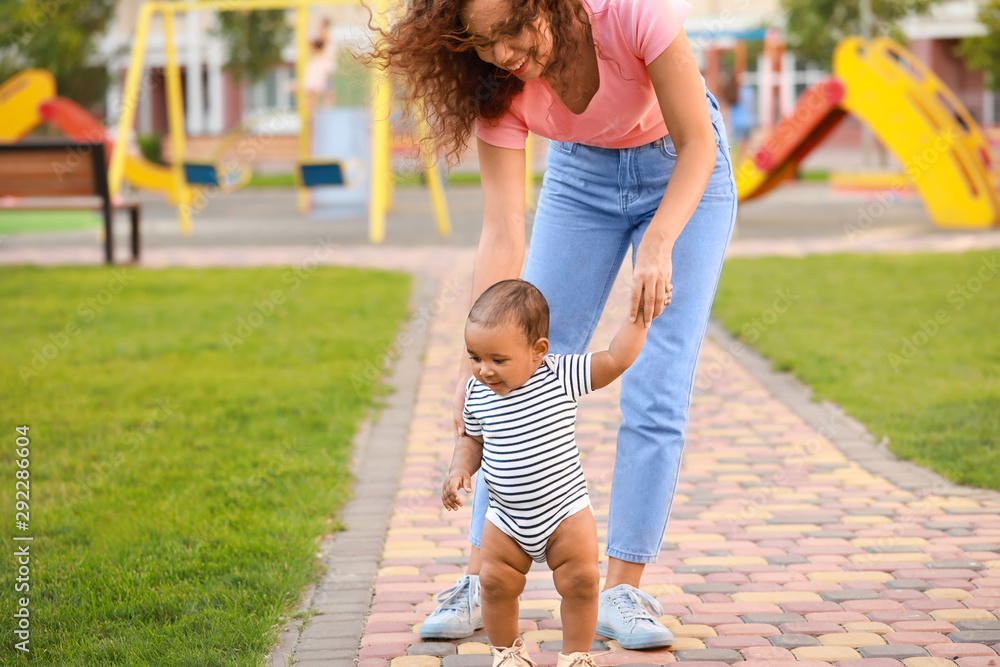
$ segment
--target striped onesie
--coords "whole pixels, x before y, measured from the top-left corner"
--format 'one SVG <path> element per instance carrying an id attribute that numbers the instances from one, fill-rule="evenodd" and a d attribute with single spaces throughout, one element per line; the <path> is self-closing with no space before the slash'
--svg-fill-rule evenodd
<path id="1" fill-rule="evenodd" d="M 579 396 L 591 392 L 591 355 L 564 355 L 548 354 L 526 383 L 502 397 L 472 377 L 467 385 L 464 414 L 466 434 L 483 437 L 484 442 L 481 469 L 488 489 L 490 504 L 485 518 L 518 543 L 527 555 L 537 562 L 545 562 L 548 540 L 562 520 L 591 505 L 575 439 L 575 421 Z"/>

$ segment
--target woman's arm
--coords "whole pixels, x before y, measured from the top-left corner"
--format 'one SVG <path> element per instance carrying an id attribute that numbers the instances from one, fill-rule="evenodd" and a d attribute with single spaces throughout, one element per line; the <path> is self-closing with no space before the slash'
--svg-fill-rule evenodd
<path id="1" fill-rule="evenodd" d="M 490 286 L 502 280 L 519 277 L 522 269 L 525 246 L 525 151 L 497 147 L 477 139 L 482 184 L 484 219 L 473 275 L 472 296 L 473 302 Z"/>
<path id="2" fill-rule="evenodd" d="M 483 197 L 483 226 L 474 266 L 472 286 L 472 304 L 489 287 L 501 280 L 519 278 L 523 266 L 525 247 L 525 184 L 526 176 L 525 151 L 496 147 L 477 138 Z M 463 351 L 456 391 L 453 404 L 453 419 L 456 436 L 460 436 L 464 431 L 463 412 L 466 382 L 472 374 L 468 355 Z"/>
<path id="3" fill-rule="evenodd" d="M 686 35 L 683 29 L 670 44 L 647 68 L 664 120 L 677 151 L 677 159 L 662 201 L 643 237 L 638 250 L 632 285 L 630 319 L 636 317 L 639 299 L 643 298 L 647 324 L 663 311 L 664 296 L 671 279 L 671 254 L 674 243 L 698 206 L 715 165 L 716 155 L 716 141 L 705 101 L 705 94 L 699 70 Z"/>

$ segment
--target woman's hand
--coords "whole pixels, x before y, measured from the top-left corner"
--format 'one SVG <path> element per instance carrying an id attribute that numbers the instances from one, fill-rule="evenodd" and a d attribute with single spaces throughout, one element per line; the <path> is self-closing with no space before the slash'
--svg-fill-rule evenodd
<path id="1" fill-rule="evenodd" d="M 629 321 L 634 321 L 639 316 L 639 304 L 642 303 L 642 315 L 648 328 L 653 319 L 659 316 L 671 301 L 672 293 L 672 243 L 656 236 L 647 228 L 637 252 L 631 288 Z"/>

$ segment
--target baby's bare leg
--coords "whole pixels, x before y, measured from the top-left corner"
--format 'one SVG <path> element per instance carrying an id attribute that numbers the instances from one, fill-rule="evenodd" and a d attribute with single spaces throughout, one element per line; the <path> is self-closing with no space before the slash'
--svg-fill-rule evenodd
<path id="1" fill-rule="evenodd" d="M 491 644 L 500 647 L 509 647 L 519 638 L 518 623 L 518 597 L 523 591 L 531 560 L 514 540 L 489 521 L 486 521 L 483 531 L 481 549 L 482 562 L 480 576 L 483 622 Z"/>
<path id="2" fill-rule="evenodd" d="M 589 651 L 595 636 L 598 611 L 599 587 L 598 549 L 595 519 L 591 509 L 587 508 L 565 519 L 551 536 L 547 549 L 547 560 L 552 571 L 556 588 L 562 598 L 561 615 L 563 630 L 563 644 L 562 653 L 569 654 L 574 652 Z"/>

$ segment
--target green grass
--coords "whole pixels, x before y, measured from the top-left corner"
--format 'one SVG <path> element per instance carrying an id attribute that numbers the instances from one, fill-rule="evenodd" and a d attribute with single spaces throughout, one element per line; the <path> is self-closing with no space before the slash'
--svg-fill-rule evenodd
<path id="1" fill-rule="evenodd" d="M 839 404 L 878 437 L 888 436 L 891 451 L 963 484 L 1000 490 L 1000 274 L 1000 251 L 976 253 L 892 256 L 836 256 L 799 259 L 733 259 L 726 263 L 713 314 L 729 329 L 770 358 L 778 369 L 791 371 L 822 397 Z"/>
<path id="2" fill-rule="evenodd" d="M 799 170 L 797 177 L 801 181 L 820 182 L 824 182 L 829 180 L 829 172 L 824 170 Z"/>
<path id="3" fill-rule="evenodd" d="M 0 212 L 0 234 L 31 233 L 55 231 L 65 231 L 83 229 L 96 229 L 103 226 L 103 220 L 98 213 L 90 211 L 25 211 L 8 210 Z"/>
<path id="4" fill-rule="evenodd" d="M 296 184 L 294 175 L 290 173 L 285 173 L 265 174 L 253 173 L 246 187 L 255 188 L 253 187 L 270 188 L 294 188 Z"/>
<path id="5" fill-rule="evenodd" d="M 163 270 L 17 267 L 0 269 L 0 341 L 0 393 L 3 397 L 3 505 L 9 533 L 0 566 L 7 574 L 8 594 L 0 596 L 0 637 L 5 655 L 13 654 L 14 556 L 15 426 L 30 426 L 30 531 L 33 538 L 29 598 L 32 664 L 62 667 L 124 665 L 258 665 L 275 642 L 281 625 L 295 610 L 304 587 L 319 576 L 318 538 L 339 528 L 334 518 L 350 492 L 350 444 L 357 427 L 381 393 L 365 377 L 380 364 L 406 311 L 411 278 L 403 274 L 342 269 Z"/>

